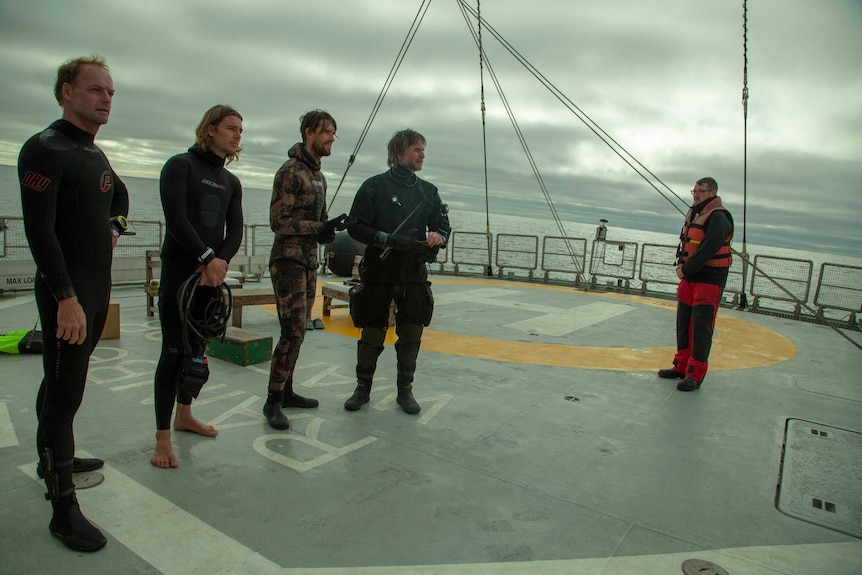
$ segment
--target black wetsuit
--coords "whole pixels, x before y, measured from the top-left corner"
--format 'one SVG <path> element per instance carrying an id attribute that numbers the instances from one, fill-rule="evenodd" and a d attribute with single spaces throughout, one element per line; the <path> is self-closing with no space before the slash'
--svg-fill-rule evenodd
<path id="1" fill-rule="evenodd" d="M 90 357 L 99 340 L 107 316 L 111 287 L 112 237 L 110 218 L 119 215 L 127 216 L 129 204 L 127 189 L 111 167 L 103 152 L 94 142 L 94 135 L 80 129 L 68 121 L 58 120 L 26 142 L 19 155 L 18 167 L 25 230 L 37 268 L 35 295 L 43 331 L 43 359 L 44 375 L 37 399 L 38 420 L 37 447 L 40 454 L 45 446 L 51 450 L 59 477 L 61 493 L 72 488 L 72 460 L 74 453 L 73 419 L 82 401 Z M 87 321 L 86 339 L 82 345 L 72 344 L 56 337 L 58 301 L 77 296 Z"/>
<path id="2" fill-rule="evenodd" d="M 165 216 L 167 231 L 161 253 L 162 264 L 159 291 L 159 312 L 162 331 L 162 350 L 155 376 L 155 406 L 157 430 L 169 429 L 174 400 L 185 405 L 190 405 L 193 397 L 177 386 L 177 379 L 184 354 L 180 313 L 176 296 L 181 286 L 200 265 L 198 258 L 210 247 L 217 257 L 229 262 L 239 249 L 243 235 L 242 190 L 239 179 L 225 168 L 223 158 L 194 146 L 187 152 L 173 157 L 167 161 L 162 170 L 160 180 L 160 194 Z M 206 288 L 198 288 L 198 292 L 205 296 Z M 192 342 L 198 346 L 205 346 L 205 342 Z"/>

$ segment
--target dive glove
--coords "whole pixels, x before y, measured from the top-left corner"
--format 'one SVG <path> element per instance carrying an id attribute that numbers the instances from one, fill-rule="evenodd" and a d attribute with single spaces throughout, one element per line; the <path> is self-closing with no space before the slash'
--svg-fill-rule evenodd
<path id="1" fill-rule="evenodd" d="M 323 244 L 327 244 L 333 242 L 335 238 L 335 232 L 346 229 L 348 218 L 347 214 L 342 214 L 324 222 L 322 227 L 318 235 L 318 243 Z"/>

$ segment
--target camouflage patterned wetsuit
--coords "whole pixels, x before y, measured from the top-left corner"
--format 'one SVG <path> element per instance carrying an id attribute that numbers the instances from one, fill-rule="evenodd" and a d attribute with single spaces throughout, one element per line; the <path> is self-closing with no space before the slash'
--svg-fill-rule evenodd
<path id="1" fill-rule="evenodd" d="M 314 161 L 301 143 L 297 143 L 288 152 L 289 158 L 276 173 L 270 207 L 270 224 L 275 236 L 270 258 L 269 267 L 276 298 L 281 334 L 272 356 L 269 389 L 273 391 L 291 390 L 293 373 L 306 331 L 307 314 L 313 304 L 316 291 L 318 260 L 318 235 L 327 219 L 325 200 L 327 185 L 319 163 Z"/>

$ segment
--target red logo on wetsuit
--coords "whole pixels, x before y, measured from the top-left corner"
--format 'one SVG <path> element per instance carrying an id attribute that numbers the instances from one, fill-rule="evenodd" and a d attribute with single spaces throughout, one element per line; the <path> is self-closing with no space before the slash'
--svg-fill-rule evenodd
<path id="1" fill-rule="evenodd" d="M 21 181 L 22 186 L 38 192 L 44 191 L 51 184 L 51 179 L 45 176 L 35 173 L 31 171 L 27 171 Z"/>
<path id="2" fill-rule="evenodd" d="M 113 181 L 111 172 L 107 171 L 104 171 L 101 177 L 100 190 L 102 193 L 108 192 L 112 189 L 113 185 Z"/>

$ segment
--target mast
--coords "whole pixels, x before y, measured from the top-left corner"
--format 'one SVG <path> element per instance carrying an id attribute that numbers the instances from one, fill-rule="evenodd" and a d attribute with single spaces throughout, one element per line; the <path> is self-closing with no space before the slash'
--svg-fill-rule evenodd
<path id="1" fill-rule="evenodd" d="M 490 278 L 493 274 L 492 269 L 492 235 L 490 230 L 489 209 L 488 173 L 487 162 L 486 123 L 486 110 L 484 94 L 484 61 L 482 39 L 482 25 L 480 0 L 477 0 L 478 45 L 479 55 L 480 77 L 480 102 L 482 126 L 483 151 L 484 176 L 486 219 L 486 232 L 488 263 L 485 270 L 485 275 Z"/>
<path id="2" fill-rule="evenodd" d="M 744 126 L 744 152 L 743 175 L 743 234 L 742 253 L 746 254 L 746 222 L 747 200 L 747 126 L 748 104 L 749 93 L 747 75 L 748 68 L 747 47 L 747 36 L 748 32 L 747 25 L 747 0 L 742 3 L 743 9 L 743 50 L 744 54 L 742 102 L 743 106 Z"/>

